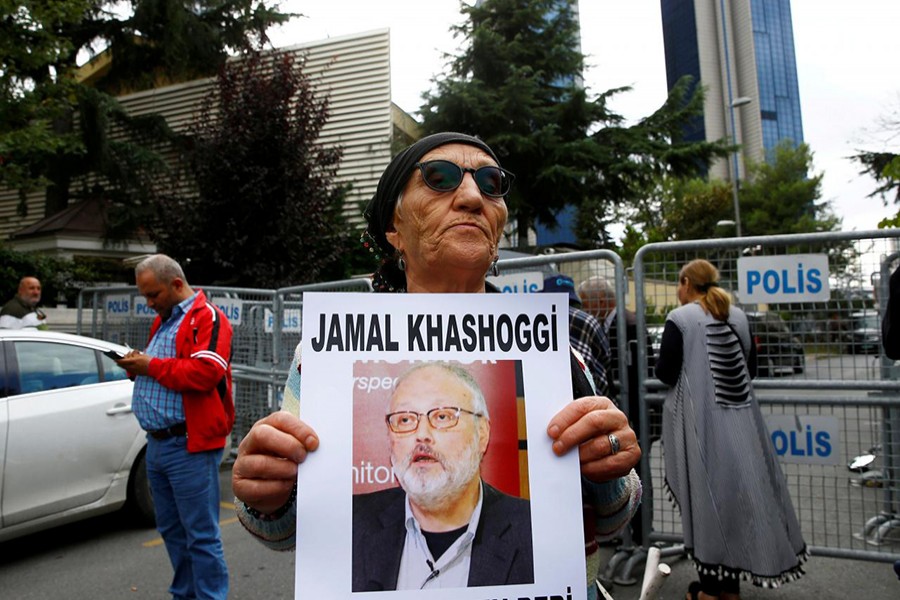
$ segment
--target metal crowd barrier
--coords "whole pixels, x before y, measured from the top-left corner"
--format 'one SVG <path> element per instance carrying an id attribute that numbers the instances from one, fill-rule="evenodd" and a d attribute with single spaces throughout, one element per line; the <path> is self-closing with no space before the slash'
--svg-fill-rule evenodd
<path id="1" fill-rule="evenodd" d="M 761 370 L 753 384 L 786 477 L 805 540 L 814 555 L 892 562 L 900 556 L 900 418 L 900 371 L 882 353 L 880 325 L 887 298 L 887 277 L 896 265 L 899 233 L 896 229 L 865 232 L 840 232 L 650 244 L 640 249 L 633 263 L 638 304 L 638 328 L 660 329 L 668 311 L 677 306 L 675 293 L 680 267 L 696 257 L 711 261 L 721 272 L 720 284 L 734 295 L 737 303 L 749 316 Z M 741 300 L 739 293 L 739 258 L 768 257 L 759 264 L 779 264 L 780 257 L 793 255 L 824 255 L 828 257 L 830 294 L 827 301 L 754 304 Z M 667 499 L 657 500 L 664 481 L 664 449 L 660 443 L 651 444 L 647 414 L 663 405 L 666 389 L 646 365 L 647 347 L 643 338 L 639 337 L 641 427 L 644 473 L 649 473 L 642 506 L 645 522 L 652 522 L 652 529 L 646 529 L 642 545 L 683 543 L 680 515 Z M 872 453 L 876 458 L 872 464 L 854 471 L 849 467 L 856 457 Z M 773 273 L 772 282 L 778 277 L 799 277 L 799 273 Z"/>
<path id="2" fill-rule="evenodd" d="M 887 278 L 900 258 L 900 231 L 888 230 L 739 238 L 648 244 L 636 254 L 632 275 L 612 251 L 565 252 L 499 261 L 500 276 L 491 280 L 506 292 L 538 291 L 545 275 L 558 272 L 571 276 L 576 284 L 591 276 L 604 276 L 615 284 L 617 305 L 637 311 L 638 389 L 629 389 L 626 373 L 629 354 L 624 335 L 617 341 L 619 363 L 612 368 L 623 410 L 633 394 L 640 400 L 636 419 L 644 455 L 644 539 L 632 541 L 627 533 L 606 570 L 606 578 L 619 583 L 634 583 L 650 544 L 664 544 L 663 556 L 681 552 L 680 516 L 667 500 L 656 500 L 664 478 L 658 419 L 665 392 L 648 363 L 648 343 L 657 344 L 667 312 L 676 307 L 677 270 L 692 258 L 706 258 L 720 268 L 722 287 L 737 292 L 738 260 L 745 256 L 768 257 L 802 254 L 825 254 L 828 258 L 831 292 L 827 301 L 759 305 L 736 302 L 750 315 L 763 370 L 754 385 L 770 427 L 782 427 L 774 437 L 806 541 L 814 554 L 890 562 L 900 555 L 900 368 L 882 355 L 879 331 L 868 326 L 880 322 L 887 296 Z M 235 330 L 234 369 L 236 412 L 234 448 L 256 420 L 279 407 L 286 373 L 301 334 L 302 294 L 306 291 L 371 291 L 370 281 L 364 278 L 272 290 L 203 287 L 209 296 L 240 318 Z M 79 297 L 78 332 L 143 348 L 151 319 L 121 312 L 126 302 L 140 302 L 135 287 L 85 289 Z M 783 423 L 799 417 L 809 422 L 828 423 L 831 442 L 826 460 L 797 462 L 799 452 L 816 451 L 815 438 L 808 444 L 805 430 L 796 430 L 793 441 Z M 871 452 L 876 458 L 866 471 L 850 471 L 847 466 L 854 458 Z M 625 331 L 623 310 L 618 312 L 617 330 Z"/>

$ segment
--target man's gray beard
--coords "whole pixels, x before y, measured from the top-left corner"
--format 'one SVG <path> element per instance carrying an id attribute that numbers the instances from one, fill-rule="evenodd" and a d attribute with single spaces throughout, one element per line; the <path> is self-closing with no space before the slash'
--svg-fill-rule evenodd
<path id="1" fill-rule="evenodd" d="M 417 452 L 418 448 L 412 451 L 397 464 L 392 457 L 392 467 L 403 489 L 417 506 L 429 511 L 441 509 L 455 502 L 464 489 L 479 473 L 481 459 L 477 439 L 475 444 L 470 445 L 458 461 L 447 460 L 443 455 L 429 447 L 427 451 L 443 466 L 443 471 L 436 475 L 428 475 L 410 470 L 412 456 Z"/>

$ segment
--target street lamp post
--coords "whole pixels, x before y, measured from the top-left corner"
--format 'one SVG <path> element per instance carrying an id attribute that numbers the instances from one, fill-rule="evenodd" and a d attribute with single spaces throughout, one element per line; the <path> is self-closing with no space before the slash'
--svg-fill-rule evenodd
<path id="1" fill-rule="evenodd" d="M 727 22 L 725 0 L 719 0 L 720 13 L 722 32 L 722 45 L 724 56 L 728 101 L 728 105 L 731 127 L 732 144 L 736 147 L 738 143 L 736 127 L 735 108 L 749 104 L 752 98 L 747 97 L 734 97 L 733 94 Z M 735 224 L 736 237 L 741 237 L 742 233 L 739 202 L 739 156 L 737 148 L 733 153 L 733 165 L 732 182 Z"/>
<path id="2" fill-rule="evenodd" d="M 732 143 L 735 147 L 733 154 L 732 188 L 733 198 L 735 229 L 737 237 L 741 237 L 742 233 L 739 200 L 739 154 L 735 114 L 735 109 L 748 104 L 753 100 L 749 97 L 739 97 L 730 100 L 729 105 Z M 729 98 L 731 95 L 731 86 L 729 81 Z"/>

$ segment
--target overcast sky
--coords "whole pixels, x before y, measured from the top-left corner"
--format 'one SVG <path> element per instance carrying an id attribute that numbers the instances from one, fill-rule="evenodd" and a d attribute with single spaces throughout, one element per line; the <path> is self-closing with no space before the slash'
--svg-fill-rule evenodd
<path id="1" fill-rule="evenodd" d="M 892 146 L 882 143 L 877 120 L 900 110 L 900 81 L 893 66 L 900 53 L 900 35 L 896 34 L 900 16 L 900 0 L 792 0 L 792 10 L 804 135 L 814 154 L 814 172 L 824 174 L 822 200 L 830 200 L 845 230 L 873 230 L 881 218 L 896 213 L 897 207 L 885 207 L 880 198 L 865 197 L 876 187 L 873 179 L 858 174 L 859 166 L 846 158 L 858 148 L 899 151 L 900 139 Z M 412 115 L 419 108 L 421 94 L 444 66 L 443 53 L 455 53 L 461 41 L 452 39 L 448 27 L 461 21 L 458 0 L 288 0 L 281 5 L 282 10 L 307 15 L 271 33 L 277 47 L 388 27 L 391 31 L 391 77 L 393 101 Z M 596 93 L 628 84 L 634 90 L 620 95 L 611 107 L 633 121 L 648 115 L 661 105 L 667 95 L 659 0 L 580 0 L 582 49 L 590 65 L 584 83 Z"/>

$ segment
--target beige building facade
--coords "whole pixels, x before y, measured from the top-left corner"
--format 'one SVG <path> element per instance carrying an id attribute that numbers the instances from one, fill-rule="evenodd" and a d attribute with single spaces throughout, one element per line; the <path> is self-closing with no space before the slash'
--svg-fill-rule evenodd
<path id="1" fill-rule="evenodd" d="M 284 50 L 307 53 L 306 68 L 319 93 L 330 97 L 330 117 L 321 134 L 320 141 L 327 146 L 342 146 L 343 156 L 336 183 L 351 185 L 344 211 L 354 224 L 361 222 L 359 206 L 373 195 L 380 175 L 388 163 L 395 148 L 404 146 L 418 137 L 417 122 L 391 102 L 390 69 L 390 33 L 388 28 L 300 44 Z M 28 217 L 20 217 L 15 209 L 19 200 L 15 190 L 0 190 L 0 241 L 17 250 L 41 252 L 69 258 L 77 256 L 102 256 L 125 257 L 155 252 L 155 247 L 149 239 L 136 239 L 115 247 L 105 247 L 102 238 L 102 223 L 95 207 L 72 204 L 64 215 L 43 219 L 43 190 L 28 196 Z M 161 114 L 175 132 L 185 132 L 197 116 L 201 103 L 213 88 L 215 81 L 211 78 L 162 87 L 120 97 L 120 101 L 132 115 Z"/>

